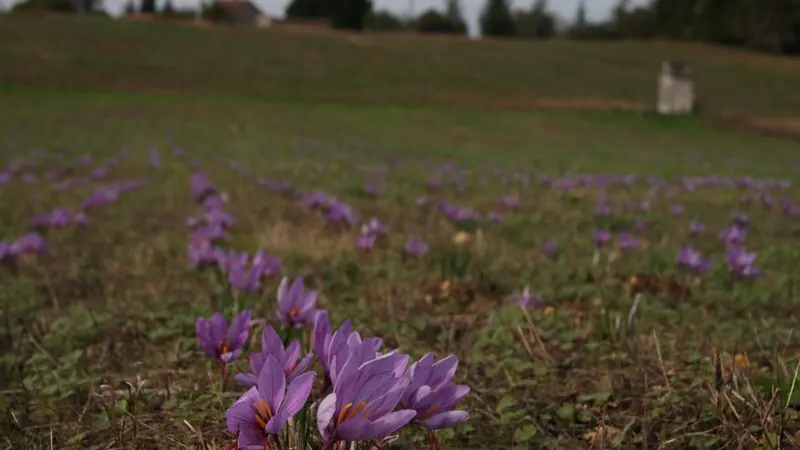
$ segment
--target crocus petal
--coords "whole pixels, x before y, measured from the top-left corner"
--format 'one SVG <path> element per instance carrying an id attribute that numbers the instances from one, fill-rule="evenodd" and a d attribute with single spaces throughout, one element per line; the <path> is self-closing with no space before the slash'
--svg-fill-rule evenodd
<path id="1" fill-rule="evenodd" d="M 374 439 L 380 439 L 391 435 L 412 421 L 416 415 L 416 412 L 412 410 L 400 410 L 387 414 L 374 422 L 373 423 Z"/>
<path id="2" fill-rule="evenodd" d="M 287 377 L 287 379 L 292 380 L 302 373 L 306 371 L 312 362 L 314 354 L 309 352 L 304 358 L 299 361 L 291 372 Z"/>
<path id="3" fill-rule="evenodd" d="M 255 420 L 255 414 L 251 406 L 259 400 L 259 395 L 257 389 L 253 387 L 240 397 L 226 412 L 226 422 L 228 430 L 235 435 L 239 434 L 240 430 L 248 428 L 257 427 Z"/>
<path id="4" fill-rule="evenodd" d="M 255 386 L 258 380 L 257 376 L 251 373 L 246 374 L 242 373 L 235 376 L 235 381 L 240 384 L 247 386 Z"/>
<path id="5" fill-rule="evenodd" d="M 299 412 L 305 404 L 308 398 L 316 376 L 316 372 L 306 372 L 295 379 L 289 384 L 286 395 L 286 398 L 280 409 L 286 411 L 290 418 Z"/>
<path id="6" fill-rule="evenodd" d="M 424 421 L 418 422 L 427 428 L 433 430 L 437 429 L 450 428 L 454 427 L 459 424 L 465 422 L 469 417 L 469 413 L 461 410 L 453 410 L 434 415 Z"/>
<path id="7" fill-rule="evenodd" d="M 339 439 L 347 441 L 361 441 L 379 439 L 375 432 L 373 422 L 362 418 L 353 418 L 345 421 L 336 427 L 336 434 Z"/>
<path id="8" fill-rule="evenodd" d="M 216 345 L 223 342 L 227 339 L 227 323 L 225 317 L 220 313 L 215 313 L 212 317 L 210 323 L 210 331 L 211 337 Z"/>
<path id="9" fill-rule="evenodd" d="M 433 364 L 429 382 L 427 384 L 431 386 L 434 390 L 442 384 L 451 381 L 457 369 L 458 359 L 455 355 L 450 355 Z"/>
<path id="10" fill-rule="evenodd" d="M 328 437 L 329 435 L 328 428 L 333 418 L 335 411 L 337 400 L 337 396 L 335 393 L 331 393 L 322 399 L 318 406 L 316 416 L 318 430 L 323 437 Z"/>
<path id="11" fill-rule="evenodd" d="M 283 360 L 278 362 L 283 362 L 283 368 L 285 372 L 287 371 L 291 372 L 291 368 L 292 369 L 296 363 L 300 353 L 300 343 L 297 339 L 289 344 L 283 353 Z"/>
<path id="12" fill-rule="evenodd" d="M 259 374 L 257 387 L 259 393 L 262 397 L 269 404 L 273 411 L 275 411 L 280 408 L 284 397 L 286 386 L 285 376 L 282 369 L 275 358 L 270 354 L 266 360 L 264 366 Z"/>
<path id="13" fill-rule="evenodd" d="M 216 358 L 217 344 L 212 335 L 211 336 L 210 324 L 207 320 L 201 317 L 198 317 L 196 323 L 196 332 L 199 343 L 203 351 L 208 357 Z"/>
<path id="14" fill-rule="evenodd" d="M 262 337 L 262 352 L 267 355 L 273 355 L 280 364 L 284 360 L 284 352 L 282 340 L 272 326 L 267 325 L 264 329 Z"/>

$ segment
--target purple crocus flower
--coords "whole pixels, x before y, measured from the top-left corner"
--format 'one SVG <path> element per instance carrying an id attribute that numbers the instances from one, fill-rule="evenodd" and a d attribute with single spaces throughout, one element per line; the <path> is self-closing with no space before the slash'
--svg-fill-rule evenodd
<path id="1" fill-rule="evenodd" d="M 287 385 L 287 380 L 280 365 L 274 356 L 268 355 L 259 373 L 256 383 L 226 411 L 226 422 L 228 430 L 237 437 L 237 446 L 241 449 L 264 449 L 269 435 L 276 435 L 280 433 L 289 419 L 298 413 L 306 404 L 316 375 L 313 371 L 299 375 Z"/>
<path id="2" fill-rule="evenodd" d="M 734 276 L 741 278 L 749 278 L 758 276 L 760 272 L 754 265 L 757 254 L 754 252 L 747 252 L 743 247 L 731 247 L 728 252 L 728 265 L 731 272 Z"/>
<path id="3" fill-rule="evenodd" d="M 670 210 L 671 214 L 675 216 L 683 214 L 684 210 L 685 210 L 684 206 L 681 204 L 675 204 L 671 206 Z"/>
<path id="4" fill-rule="evenodd" d="M 695 219 L 690 222 L 689 227 L 689 232 L 691 236 L 696 236 L 700 233 L 705 230 L 705 226 L 700 222 Z"/>
<path id="5" fill-rule="evenodd" d="M 678 266 L 692 271 L 696 273 L 705 273 L 711 268 L 711 261 L 709 260 L 703 259 L 699 252 L 693 249 L 692 245 L 685 245 L 678 254 L 677 260 Z"/>
<path id="6" fill-rule="evenodd" d="M 515 195 L 509 195 L 502 197 L 500 201 L 500 204 L 508 208 L 514 208 L 518 207 L 519 203 L 519 196 Z"/>
<path id="7" fill-rule="evenodd" d="M 405 253 L 410 256 L 414 257 L 419 258 L 423 257 L 429 251 L 428 247 L 424 241 L 419 237 L 416 236 L 409 238 L 405 246 Z"/>
<path id="8" fill-rule="evenodd" d="M 596 246 L 601 247 L 610 241 L 611 237 L 611 233 L 609 231 L 601 230 L 595 230 L 593 233 L 593 238 Z"/>
<path id="9" fill-rule="evenodd" d="M 256 292 L 261 288 L 262 272 L 261 267 L 253 264 L 248 265 L 249 259 L 248 254 L 243 254 L 242 257 L 236 257 L 229 259 L 226 272 L 228 280 L 232 287 L 239 291 L 252 293 Z"/>
<path id="10" fill-rule="evenodd" d="M 299 361 L 301 346 L 300 341 L 294 340 L 285 349 L 281 339 L 276 332 L 271 326 L 267 325 L 263 331 L 262 340 L 261 352 L 251 354 L 249 358 L 251 373 L 247 374 L 239 374 L 235 376 L 236 381 L 242 384 L 250 386 L 256 385 L 258 381 L 258 377 L 266 361 L 269 357 L 273 357 L 277 361 L 289 383 L 307 370 L 312 361 L 313 353 L 309 353 Z"/>
<path id="11" fill-rule="evenodd" d="M 326 443 L 326 449 L 334 442 L 343 441 L 375 441 L 388 437 L 411 422 L 416 415 L 416 411 L 409 409 L 394 410 L 400 401 L 410 382 L 410 377 L 403 375 L 409 357 L 392 352 L 375 358 L 372 345 L 366 341 L 352 351 L 347 361 L 343 366 L 333 387 L 333 392 L 322 399 L 317 410 L 317 426 Z"/>
<path id="12" fill-rule="evenodd" d="M 630 250 L 639 247 L 640 243 L 636 237 L 631 234 L 627 232 L 620 232 L 618 238 L 618 242 L 620 249 L 625 250 Z"/>
<path id="13" fill-rule="evenodd" d="M 21 254 L 34 254 L 47 253 L 49 250 L 47 243 L 42 236 L 35 232 L 30 232 L 18 237 L 15 241 L 11 243 L 11 248 L 14 254 L 18 255 Z"/>
<path id="14" fill-rule="evenodd" d="M 363 191 L 366 195 L 373 196 L 377 196 L 381 193 L 381 189 L 382 190 L 380 186 L 374 183 L 368 183 L 363 187 Z"/>
<path id="15" fill-rule="evenodd" d="M 435 363 L 433 353 L 428 353 L 410 367 L 409 372 L 411 380 L 404 393 L 400 403 L 402 407 L 417 411 L 412 422 L 431 430 L 447 428 L 452 428 L 469 419 L 468 411 L 458 410 L 453 410 L 454 405 L 471 391 L 467 385 L 455 385 L 452 381 L 458 365 L 458 359 L 454 354 L 444 358 Z"/>
<path id="16" fill-rule="evenodd" d="M 150 164 L 152 167 L 159 168 L 161 167 L 161 158 L 160 158 L 158 150 L 155 148 L 151 148 L 149 156 Z"/>
<path id="17" fill-rule="evenodd" d="M 551 258 L 555 256 L 558 250 L 558 244 L 556 240 L 552 239 L 547 239 L 542 245 L 542 251 L 546 256 Z"/>
<path id="18" fill-rule="evenodd" d="M 187 250 L 187 255 L 191 265 L 194 268 L 204 268 L 216 266 L 218 258 L 217 254 L 220 250 L 207 243 L 195 244 L 189 243 Z"/>
<path id="19" fill-rule="evenodd" d="M 350 205 L 337 201 L 332 201 L 328 206 L 328 210 L 326 216 L 326 220 L 330 223 L 334 224 L 343 223 L 350 226 L 354 225 L 358 220 L 358 216 Z"/>
<path id="20" fill-rule="evenodd" d="M 538 305 L 541 301 L 540 297 L 536 294 L 531 292 L 527 285 L 521 292 L 517 291 L 516 290 L 512 292 L 512 300 L 522 309 L 526 309 L 533 303 L 534 306 Z"/>
<path id="21" fill-rule="evenodd" d="M 373 235 L 386 234 L 388 231 L 386 225 L 381 222 L 378 218 L 373 217 L 363 225 L 361 230 L 362 234 L 375 234 Z"/>
<path id="22" fill-rule="evenodd" d="M 505 218 L 504 214 L 498 211 L 490 211 L 488 215 L 488 219 L 492 222 L 495 223 L 502 223 Z"/>
<path id="23" fill-rule="evenodd" d="M 315 306 L 318 295 L 318 292 L 314 290 L 306 290 L 303 284 L 303 277 L 298 277 L 289 286 L 289 279 L 285 276 L 281 281 L 277 291 L 277 313 L 279 318 L 282 323 L 299 327 L 309 322 L 313 319 L 316 312 Z"/>
<path id="24" fill-rule="evenodd" d="M 376 245 L 377 235 L 370 233 L 364 233 L 362 229 L 362 233 L 357 236 L 355 241 L 356 247 L 361 250 L 368 251 L 372 249 Z"/>
<path id="25" fill-rule="evenodd" d="M 220 361 L 226 364 L 235 359 L 241 354 L 242 350 L 250 335 L 250 310 L 244 310 L 232 319 L 229 327 L 222 313 L 215 313 L 210 321 L 198 316 L 196 323 L 196 332 L 198 341 L 205 354 L 210 358 Z"/>
<path id="26" fill-rule="evenodd" d="M 734 225 L 729 228 L 721 230 L 719 234 L 719 239 L 728 245 L 737 245 L 741 244 L 744 240 L 746 236 L 746 231 L 742 228 L 738 226 Z"/>

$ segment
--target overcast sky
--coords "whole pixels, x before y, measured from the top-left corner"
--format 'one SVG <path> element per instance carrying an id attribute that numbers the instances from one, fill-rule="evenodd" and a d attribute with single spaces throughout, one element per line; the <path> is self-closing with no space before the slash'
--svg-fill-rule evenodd
<path id="1" fill-rule="evenodd" d="M 408 14 L 412 9 L 417 14 L 430 8 L 444 9 L 445 0 L 373 0 L 376 10 L 387 10 L 399 14 Z M 461 0 L 465 17 L 473 34 L 477 27 L 478 16 L 486 0 Z M 605 18 L 617 0 L 586 0 L 588 16 L 592 20 Z M 580 0 L 549 0 L 549 7 L 560 16 L 568 20 L 572 20 Z M 266 13 L 274 17 L 281 17 L 289 0 L 251 0 Z M 103 0 L 108 11 L 113 14 L 120 14 L 125 0 Z M 200 0 L 172 0 L 176 6 L 196 6 Z M 511 0 L 515 8 L 528 8 L 534 0 Z M 0 0 L 0 4 L 5 5 L 13 4 L 16 0 Z M 647 0 L 633 0 L 631 4 L 644 4 Z M 158 0 L 159 5 L 165 0 Z"/>

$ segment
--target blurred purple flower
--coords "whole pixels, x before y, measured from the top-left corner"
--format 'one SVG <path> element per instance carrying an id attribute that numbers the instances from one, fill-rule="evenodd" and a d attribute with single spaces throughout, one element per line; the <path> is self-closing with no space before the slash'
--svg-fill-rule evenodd
<path id="1" fill-rule="evenodd" d="M 558 250 L 558 244 L 556 240 L 552 239 L 549 239 L 542 243 L 542 252 L 547 256 L 551 258 L 555 256 Z"/>
<path id="2" fill-rule="evenodd" d="M 306 290 L 303 284 L 303 277 L 297 277 L 290 285 L 288 277 L 283 277 L 277 291 L 277 313 L 278 317 L 283 324 L 299 327 L 312 321 L 316 313 L 315 305 L 318 296 L 318 292 L 314 290 Z"/>
<path id="3" fill-rule="evenodd" d="M 689 227 L 689 232 L 691 236 L 697 236 L 697 235 L 705 230 L 705 225 L 695 219 L 690 222 Z"/>
<path id="4" fill-rule="evenodd" d="M 728 251 L 728 255 L 727 260 L 729 269 L 734 276 L 741 278 L 747 278 L 756 277 L 761 274 L 758 269 L 754 267 L 755 260 L 757 256 L 755 252 L 747 252 L 743 247 L 731 247 Z"/>
<path id="5" fill-rule="evenodd" d="M 512 292 L 512 300 L 522 309 L 526 309 L 531 306 L 532 303 L 535 308 L 541 304 L 541 299 L 538 294 L 532 293 L 527 285 L 521 292 L 517 291 L 516 290 Z"/>
<path id="6" fill-rule="evenodd" d="M 595 230 L 593 233 L 593 238 L 596 246 L 601 247 L 608 243 L 611 238 L 611 234 L 609 231 L 601 230 Z"/>
<path id="7" fill-rule="evenodd" d="M 621 250 L 630 250 L 639 247 L 640 243 L 636 237 L 631 234 L 627 232 L 621 232 L 618 236 L 618 244 Z"/>
<path id="8" fill-rule="evenodd" d="M 711 268 L 711 261 L 709 260 L 703 259 L 699 252 L 695 251 L 691 245 L 685 245 L 678 254 L 677 260 L 678 266 L 696 273 L 705 273 Z"/>
<path id="9" fill-rule="evenodd" d="M 419 258 L 423 257 L 429 251 L 428 247 L 424 241 L 419 237 L 416 236 L 409 238 L 405 246 L 405 253 L 410 256 L 414 257 Z"/>

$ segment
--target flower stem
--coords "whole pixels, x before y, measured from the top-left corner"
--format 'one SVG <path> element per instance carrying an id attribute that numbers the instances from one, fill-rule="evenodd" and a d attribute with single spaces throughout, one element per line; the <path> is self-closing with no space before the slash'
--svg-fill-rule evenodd
<path id="1" fill-rule="evenodd" d="M 307 403 L 300 412 L 299 417 L 299 427 L 298 446 L 298 450 L 305 450 L 306 446 L 307 422 L 307 417 L 309 406 Z"/>
<path id="2" fill-rule="evenodd" d="M 228 368 L 227 363 L 222 363 L 221 368 L 221 392 L 222 392 L 226 391 L 228 383 Z"/>

